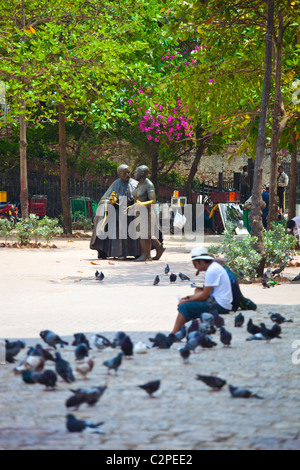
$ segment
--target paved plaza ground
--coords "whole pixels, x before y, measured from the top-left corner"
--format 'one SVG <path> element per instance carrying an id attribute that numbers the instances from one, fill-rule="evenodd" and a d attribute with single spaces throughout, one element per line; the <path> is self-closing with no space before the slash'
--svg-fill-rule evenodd
<path id="1" fill-rule="evenodd" d="M 56 392 L 44 392 L 42 385 L 26 385 L 20 376 L 13 373 L 14 364 L 0 365 L 0 449 L 57 449 L 142 450 L 261 449 L 300 449 L 300 374 L 300 365 L 295 347 L 296 340 L 300 349 L 300 285 L 287 282 L 265 290 L 260 283 L 241 285 L 243 294 L 258 305 L 257 310 L 243 312 L 246 320 L 243 328 L 234 328 L 234 312 L 225 317 L 225 327 L 233 333 L 232 348 L 223 349 L 218 332 L 214 337 L 218 345 L 214 349 L 192 354 L 188 365 L 184 365 L 178 351 L 180 344 L 176 343 L 168 350 L 152 349 L 149 339 L 159 332 L 170 333 L 177 313 L 177 299 L 192 292 L 189 282 L 178 281 L 171 285 L 163 270 L 168 262 L 173 273 L 183 272 L 195 280 L 195 272 L 190 260 L 189 252 L 193 244 L 169 239 L 162 260 L 144 263 L 114 260 L 98 260 L 96 252 L 89 249 L 89 238 L 73 238 L 54 240 L 57 249 L 30 249 L 0 248 L 1 272 L 1 339 L 24 339 L 27 345 L 44 344 L 39 336 L 40 330 L 51 329 L 70 342 L 75 333 L 82 332 L 90 339 L 94 332 L 102 333 L 112 341 L 117 330 L 129 333 L 133 342 L 142 341 L 151 348 L 144 354 L 136 354 L 131 361 L 124 359 L 117 376 L 108 376 L 102 362 L 116 355 L 116 350 L 109 348 L 102 352 L 93 351 L 95 366 L 87 382 L 78 377 L 73 386 L 59 382 Z M 79 418 L 106 422 L 102 427 L 106 434 L 69 434 L 65 425 L 66 408 L 65 401 L 71 394 L 70 389 L 105 384 L 109 387 L 93 409 L 83 405 L 74 413 Z M 271 310 L 292 317 L 293 322 L 282 325 L 282 339 L 275 339 L 269 345 L 262 341 L 245 342 L 248 335 L 245 325 L 250 317 L 257 324 L 263 321 L 270 327 L 271 323 L 268 314 Z M 202 382 L 195 380 L 196 374 L 209 374 L 221 376 L 230 384 L 246 387 L 264 396 L 264 400 L 252 399 L 232 399 L 226 386 L 219 392 L 212 392 Z M 153 379 L 161 379 L 161 386 L 154 399 L 149 398 L 137 385 Z M 68 346 L 59 350 L 75 369 L 74 347 Z M 284 272 L 285 277 L 291 279 L 300 272 L 300 267 L 288 267 Z M 102 283 L 95 280 L 95 269 L 103 271 L 105 277 Z M 205 237 L 205 245 L 219 242 L 220 236 Z M 159 286 L 152 286 L 157 273 L 161 278 Z M 23 349 L 17 357 L 18 361 L 26 355 Z M 47 368 L 53 368 L 52 363 L 47 363 Z"/>

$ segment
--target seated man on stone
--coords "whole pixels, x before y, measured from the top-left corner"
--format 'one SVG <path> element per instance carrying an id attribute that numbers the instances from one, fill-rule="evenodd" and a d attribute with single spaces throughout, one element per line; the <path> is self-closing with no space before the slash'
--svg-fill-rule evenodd
<path id="1" fill-rule="evenodd" d="M 287 221 L 287 233 L 290 234 L 294 235 L 297 239 L 298 241 L 298 245 L 300 245 L 300 216 L 297 216 Z"/>
<path id="2" fill-rule="evenodd" d="M 196 271 L 197 276 L 201 271 L 205 271 L 204 289 L 196 288 L 193 295 L 181 298 L 178 305 L 178 314 L 171 334 L 174 334 L 180 330 L 186 322 L 200 318 L 202 313 L 215 311 L 219 314 L 227 314 L 232 308 L 232 303 L 233 299 L 231 282 L 225 269 L 215 259 L 212 254 L 211 256 L 205 247 L 196 247 L 191 252 L 191 258 Z"/>

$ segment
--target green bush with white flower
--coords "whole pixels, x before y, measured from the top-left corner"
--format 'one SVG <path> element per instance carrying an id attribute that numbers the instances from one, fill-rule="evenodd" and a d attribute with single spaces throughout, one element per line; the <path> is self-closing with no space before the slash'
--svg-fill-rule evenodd
<path id="1" fill-rule="evenodd" d="M 209 252 L 224 257 L 226 265 L 231 269 L 236 276 L 241 279 L 252 279 L 257 277 L 257 270 L 262 256 L 255 250 L 255 245 L 257 238 L 249 234 L 242 237 L 236 237 L 235 232 L 234 224 L 229 224 L 222 241 L 219 245 L 210 245 Z M 279 265 L 282 269 L 288 265 L 294 254 L 294 249 L 297 244 L 295 237 L 287 234 L 284 226 L 280 224 L 273 224 L 270 231 L 263 231 L 263 238 L 266 254 L 266 267 L 274 267 Z"/>

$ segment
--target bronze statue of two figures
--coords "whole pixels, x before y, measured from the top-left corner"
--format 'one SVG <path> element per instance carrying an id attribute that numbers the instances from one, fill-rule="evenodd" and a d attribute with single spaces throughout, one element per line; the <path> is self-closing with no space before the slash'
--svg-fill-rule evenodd
<path id="1" fill-rule="evenodd" d="M 100 200 L 94 220 L 93 232 L 90 244 L 90 248 L 98 251 L 98 258 L 103 259 L 110 257 L 121 259 L 126 259 L 133 256 L 136 261 L 159 260 L 165 250 L 159 238 L 161 238 L 158 226 L 158 218 L 153 208 L 156 201 L 155 189 L 153 184 L 147 177 L 150 172 L 148 167 L 144 165 L 138 167 L 135 173 L 135 179 L 131 178 L 129 167 L 125 164 L 118 166 L 118 179 L 112 183 Z M 152 259 L 151 254 L 152 249 L 156 249 L 156 254 Z"/>

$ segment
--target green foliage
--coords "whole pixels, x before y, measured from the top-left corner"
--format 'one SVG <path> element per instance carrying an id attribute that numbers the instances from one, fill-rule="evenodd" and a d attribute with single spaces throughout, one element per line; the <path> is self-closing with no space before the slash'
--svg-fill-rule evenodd
<path id="1" fill-rule="evenodd" d="M 218 255 L 222 255 L 225 259 L 226 265 L 240 278 L 257 278 L 257 269 L 261 259 L 261 255 L 257 253 L 254 247 L 257 239 L 249 234 L 241 237 L 236 237 L 233 224 L 229 224 L 228 228 L 224 233 L 224 237 L 219 245 L 210 245 L 209 252 Z M 263 232 L 263 240 L 266 253 L 266 267 L 272 267 L 279 265 L 282 269 L 287 266 L 294 253 L 294 249 L 298 242 L 295 237 L 286 233 L 285 225 L 279 224 L 272 224 L 271 230 Z"/>
<path id="2" fill-rule="evenodd" d="M 45 238 L 47 243 L 56 236 L 63 234 L 63 230 L 58 224 L 58 218 L 51 219 L 46 216 L 42 219 L 40 219 L 34 214 L 30 214 L 28 218 L 22 219 L 15 224 L 16 237 L 21 245 L 26 245 L 30 243 L 33 237 L 35 239 L 35 243 L 38 243 L 38 239 Z"/>
<path id="3" fill-rule="evenodd" d="M 74 218 L 72 224 L 72 229 L 75 230 L 82 230 L 86 232 L 87 231 L 92 230 L 93 224 L 93 223 L 91 219 L 86 217 L 85 215 L 80 212 L 75 212 L 74 214 Z"/>
<path id="4" fill-rule="evenodd" d="M 282 268 L 287 266 L 294 253 L 294 249 L 297 244 L 297 239 L 292 235 L 287 235 L 285 225 L 272 223 L 271 226 L 271 230 L 263 232 L 263 239 L 265 250 L 267 255 L 266 262 L 267 267 L 278 265 Z"/>
<path id="5" fill-rule="evenodd" d="M 4 219 L 0 219 L 0 236 L 4 235 L 6 241 L 11 237 L 12 233 L 13 226 L 13 222 L 5 218 Z"/>
<path id="6" fill-rule="evenodd" d="M 228 229 L 224 232 L 224 236 L 220 245 L 211 245 L 209 248 L 209 252 L 225 257 L 225 264 L 232 270 L 234 274 L 240 278 L 254 278 L 257 276 L 256 271 L 258 265 L 261 259 L 261 255 L 257 253 L 254 246 L 258 238 L 253 237 L 249 234 L 238 239 L 235 235 L 234 224 L 229 224 Z"/>

